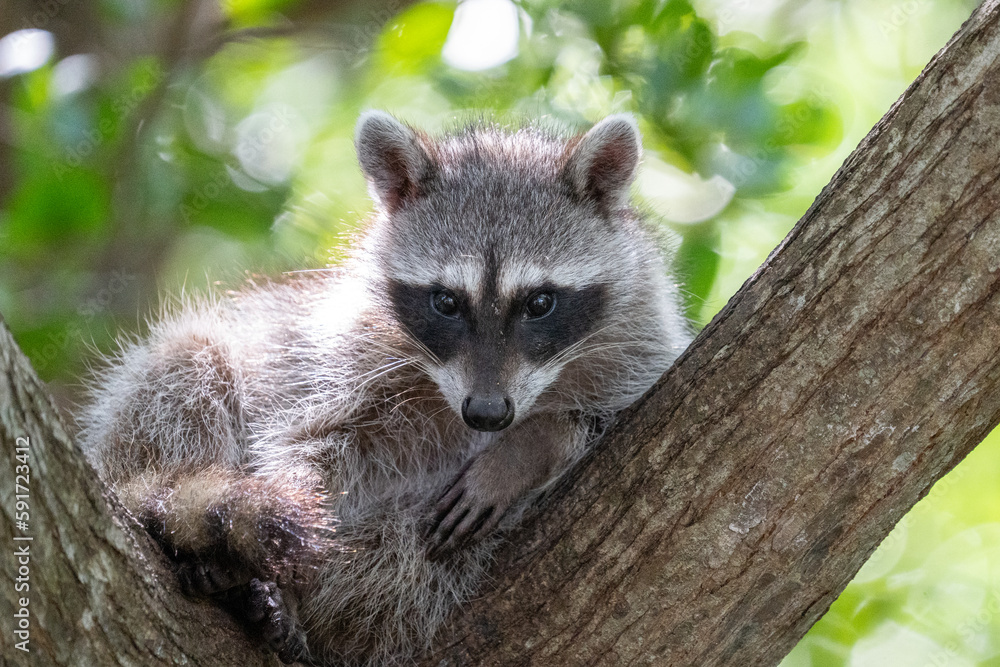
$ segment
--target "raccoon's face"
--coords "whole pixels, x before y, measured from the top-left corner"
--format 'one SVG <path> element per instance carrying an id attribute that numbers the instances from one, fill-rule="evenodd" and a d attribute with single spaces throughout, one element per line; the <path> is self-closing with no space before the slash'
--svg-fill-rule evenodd
<path id="1" fill-rule="evenodd" d="M 563 369 L 599 330 L 607 329 L 610 301 L 622 295 L 608 275 L 636 269 L 646 261 L 632 232 L 620 226 L 621 210 L 639 158 L 640 145 L 634 121 L 627 117 L 609 117 L 581 138 L 565 142 L 539 139 L 536 135 L 462 135 L 448 144 L 434 144 L 386 114 L 370 112 L 359 121 L 356 140 L 359 158 L 382 214 L 368 250 L 380 268 L 390 311 L 425 359 L 423 365 L 445 398 L 469 427 L 481 431 L 500 431 L 528 414 L 546 390 L 552 389 Z"/>
<path id="2" fill-rule="evenodd" d="M 602 284 L 576 288 L 547 283 L 525 285 L 505 293 L 498 291 L 496 283 L 483 278 L 477 289 L 440 283 L 417 285 L 396 281 L 390 283 L 390 298 L 400 322 L 431 356 L 430 372 L 448 401 L 469 427 L 482 431 L 496 431 L 507 427 L 519 416 L 526 414 L 540 393 L 552 384 L 560 370 L 559 355 L 586 337 L 599 320 L 605 307 L 606 289 Z"/>

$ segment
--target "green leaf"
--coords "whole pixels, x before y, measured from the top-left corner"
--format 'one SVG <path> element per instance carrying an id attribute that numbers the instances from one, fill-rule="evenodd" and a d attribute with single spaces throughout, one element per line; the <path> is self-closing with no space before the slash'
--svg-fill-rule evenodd
<path id="1" fill-rule="evenodd" d="M 387 23 L 378 40 L 379 60 L 380 66 L 375 70 L 383 77 L 387 74 L 400 75 L 424 73 L 441 63 L 441 53 L 454 17 L 455 4 L 446 2 L 423 2 L 408 8 Z"/>
<path id="2" fill-rule="evenodd" d="M 719 233 L 718 226 L 711 221 L 687 230 L 674 260 L 674 266 L 682 285 L 684 300 L 685 316 L 691 321 L 698 322 L 704 305 L 711 291 L 718 273 L 720 259 L 718 251 Z"/>

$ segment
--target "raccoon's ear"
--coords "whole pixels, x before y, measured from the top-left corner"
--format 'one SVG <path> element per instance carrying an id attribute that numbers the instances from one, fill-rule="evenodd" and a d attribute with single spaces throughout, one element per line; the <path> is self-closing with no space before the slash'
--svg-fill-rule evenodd
<path id="1" fill-rule="evenodd" d="M 391 213 L 398 209 L 405 202 L 420 195 L 435 172 L 435 164 L 421 144 L 420 138 L 414 130 L 382 111 L 366 111 L 359 119 L 355 133 L 355 146 L 362 171 L 369 181 L 371 194 L 384 209 Z"/>
<path id="2" fill-rule="evenodd" d="M 642 151 L 639 129 L 633 117 L 627 113 L 610 116 L 597 123 L 572 147 L 562 173 L 575 194 L 584 199 L 593 201 L 606 210 L 615 210 L 628 200 L 628 189 L 635 175 Z"/>

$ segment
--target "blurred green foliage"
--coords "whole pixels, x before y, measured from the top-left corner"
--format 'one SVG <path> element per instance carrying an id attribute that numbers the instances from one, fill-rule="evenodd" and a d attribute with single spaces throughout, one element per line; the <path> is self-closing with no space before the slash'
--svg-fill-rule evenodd
<path id="1" fill-rule="evenodd" d="M 481 116 L 581 129 L 609 113 L 630 111 L 639 119 L 647 154 L 636 191 L 677 238 L 677 264 L 691 320 L 704 325 L 788 231 L 853 147 L 971 11 L 972 0 L 832 0 L 745 2 L 669 0 L 530 0 L 363 4 L 311 3 L 300 0 L 231 0 L 220 5 L 217 31 L 202 29 L 210 17 L 184 17 L 190 3 L 159 1 L 129 3 L 95 2 L 93 52 L 57 53 L 39 68 L 0 80 L 9 144 L 0 168 L 10 173 L 0 206 L 0 310 L 39 372 L 69 401 L 91 346 L 107 352 L 117 331 L 138 331 L 159 293 L 239 282 L 246 271 L 270 272 L 322 266 L 337 253 L 370 206 L 352 150 L 353 123 L 363 108 L 383 108 L 432 133 Z M 830 611 L 786 661 L 785 665 L 1000 665 L 1000 589 L 992 568 L 1000 561 L 1000 495 L 993 489 L 1000 470 L 1000 446 L 993 435 L 900 524 Z M 187 45 L 158 39 L 175 24 L 187 27 Z M 102 40 L 116 33 L 129 38 L 110 46 Z"/>
<path id="2" fill-rule="evenodd" d="M 486 113 L 506 120 L 546 118 L 549 124 L 581 129 L 612 111 L 632 111 L 641 118 L 648 150 L 675 173 L 712 175 L 727 186 L 702 195 L 711 214 L 726 209 L 734 190 L 736 201 L 756 201 L 787 189 L 797 154 L 824 154 L 842 139 L 840 115 L 832 99 L 810 94 L 775 96 L 771 90 L 803 43 L 770 44 L 746 34 L 724 42 L 686 0 L 615 3 L 584 0 L 570 3 L 523 2 L 517 11 L 515 57 L 484 71 L 465 71 L 441 59 L 457 8 L 453 2 L 424 2 L 365 16 L 341 44 L 333 39 L 322 48 L 295 34 L 264 40 L 229 40 L 207 59 L 183 66 L 170 65 L 162 55 L 144 55 L 128 62 L 100 63 L 102 73 L 90 85 L 66 95 L 56 84 L 63 63 L 57 60 L 10 81 L 11 119 L 17 143 L 12 158 L 18 182 L 3 208 L 0 308 L 44 378 L 65 380 L 79 373 L 80 337 L 67 334 L 80 320 L 80 302 L 106 291 L 114 278 L 127 288 L 92 310 L 85 329 L 106 350 L 110 333 L 133 322 L 156 292 L 152 276 L 168 289 L 229 278 L 242 269 L 277 270 L 324 263 L 323 249 L 336 245 L 369 206 L 350 142 L 353 121 L 364 107 L 384 107 L 419 125 L 437 130 Z M 682 237 L 678 261 L 689 297 L 688 314 L 700 322 L 711 313 L 704 305 L 718 275 L 720 230 L 726 217 L 680 211 L 673 219 Z M 282 3 L 247 2 L 225 4 L 233 26 L 266 28 L 278 25 Z M 105 18 L 109 24 L 149 22 L 154 8 Z"/>

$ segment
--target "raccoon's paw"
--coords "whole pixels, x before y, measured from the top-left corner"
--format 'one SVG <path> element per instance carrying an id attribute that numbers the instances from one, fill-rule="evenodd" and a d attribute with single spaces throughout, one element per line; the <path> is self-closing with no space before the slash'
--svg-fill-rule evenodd
<path id="1" fill-rule="evenodd" d="M 222 600 L 223 607 L 246 626 L 248 633 L 251 637 L 259 637 L 274 652 L 283 663 L 308 662 L 308 652 L 304 634 L 291 610 L 285 603 L 281 590 L 275 582 L 252 578 L 247 585 L 229 590 Z"/>
<path id="2" fill-rule="evenodd" d="M 181 560 L 178 564 L 178 576 L 183 593 L 190 597 L 202 597 L 212 599 L 243 625 L 251 637 L 260 639 L 286 664 L 302 661 L 307 657 L 305 637 L 291 610 L 285 603 L 281 590 L 274 581 L 263 581 L 252 576 L 244 569 L 219 563 L 196 560 Z"/>
<path id="3" fill-rule="evenodd" d="M 248 573 L 240 569 L 231 568 L 215 562 L 193 561 L 180 561 L 178 565 L 178 578 L 183 593 L 189 597 L 213 597 L 242 585 L 248 584 L 251 578 Z"/>
<path id="4" fill-rule="evenodd" d="M 434 515 L 425 536 L 429 541 L 427 557 L 434 560 L 490 533 L 498 524 L 518 496 L 509 489 L 497 489 L 492 485 L 478 483 L 474 459 L 466 464 L 440 498 L 434 508 Z"/>

